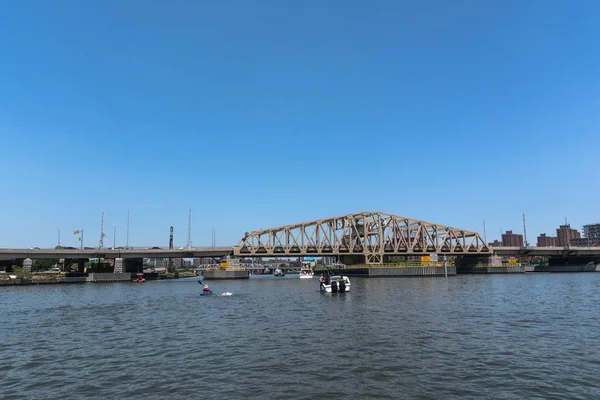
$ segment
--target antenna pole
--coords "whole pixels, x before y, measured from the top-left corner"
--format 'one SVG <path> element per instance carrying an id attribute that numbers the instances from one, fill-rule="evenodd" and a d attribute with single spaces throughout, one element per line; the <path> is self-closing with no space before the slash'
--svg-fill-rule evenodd
<path id="1" fill-rule="evenodd" d="M 484 236 L 484 241 L 485 243 L 483 244 L 487 245 L 486 230 L 486 225 L 485 220 L 483 220 L 483 224 Z"/>

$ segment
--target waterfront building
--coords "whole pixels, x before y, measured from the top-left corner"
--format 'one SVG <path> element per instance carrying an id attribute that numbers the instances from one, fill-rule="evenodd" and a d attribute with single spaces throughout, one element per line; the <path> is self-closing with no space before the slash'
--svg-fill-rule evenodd
<path id="1" fill-rule="evenodd" d="M 496 238 L 493 242 L 488 243 L 488 246 L 495 247 L 502 247 L 502 242 L 497 240 Z"/>
<path id="2" fill-rule="evenodd" d="M 556 232 L 557 232 L 558 246 L 568 246 L 571 239 L 579 239 L 581 236 L 579 232 L 575 229 L 571 229 L 570 224 L 560 225 Z"/>
<path id="3" fill-rule="evenodd" d="M 553 247 L 557 246 L 558 242 L 558 238 L 556 237 L 547 236 L 545 235 L 547 234 L 543 233 L 541 235 L 537 237 L 537 247 Z"/>
<path id="4" fill-rule="evenodd" d="M 509 247 L 516 247 L 514 246 L 522 247 L 524 242 L 523 241 L 523 235 L 519 234 L 514 234 L 511 229 L 511 231 L 506 231 L 506 233 L 502 234 L 502 246 Z"/>
<path id="5" fill-rule="evenodd" d="M 591 247 L 595 245 L 590 244 L 590 241 L 586 238 L 579 238 L 577 239 L 571 239 L 569 243 L 570 243 L 570 246 L 579 247 Z"/>
<path id="6" fill-rule="evenodd" d="M 582 247 L 591 247 L 600 246 L 600 222 L 595 224 L 588 224 L 583 226 L 583 238 L 575 238 L 570 240 L 570 244 L 573 246 Z"/>

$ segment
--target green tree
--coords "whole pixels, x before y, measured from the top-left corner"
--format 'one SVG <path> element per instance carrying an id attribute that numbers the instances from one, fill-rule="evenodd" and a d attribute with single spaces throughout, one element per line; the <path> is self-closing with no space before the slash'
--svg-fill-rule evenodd
<path id="1" fill-rule="evenodd" d="M 39 271 L 47 271 L 51 269 L 56 263 L 56 260 L 50 259 L 34 259 L 32 265 L 32 271 L 36 272 Z"/>
<path id="2" fill-rule="evenodd" d="M 14 270 L 14 274 L 16 275 L 18 279 L 25 280 L 31 280 L 32 278 L 32 276 L 30 272 L 22 267 L 16 267 Z"/>

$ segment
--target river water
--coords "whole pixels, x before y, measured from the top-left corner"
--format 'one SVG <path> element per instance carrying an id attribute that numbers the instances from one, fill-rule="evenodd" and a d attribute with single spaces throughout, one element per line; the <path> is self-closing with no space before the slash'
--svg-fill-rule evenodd
<path id="1" fill-rule="evenodd" d="M 215 292 L 233 291 L 233 297 L 200 297 L 200 286 L 195 279 L 134 283 L 53 285 L 0 288 L 0 399 L 97 399 L 116 398 L 139 399 L 216 398 L 305 399 L 334 398 L 487 399 L 600 399 L 600 274 L 539 274 L 394 279 L 353 277 L 351 294 L 320 294 L 317 279 L 254 277 L 241 281 L 207 281 Z"/>

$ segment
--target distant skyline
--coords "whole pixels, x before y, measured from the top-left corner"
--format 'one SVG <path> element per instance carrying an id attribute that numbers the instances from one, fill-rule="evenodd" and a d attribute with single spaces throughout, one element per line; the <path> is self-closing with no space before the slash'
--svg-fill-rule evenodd
<path id="1" fill-rule="evenodd" d="M 112 245 L 115 224 L 118 247 L 126 244 L 127 211 L 131 211 L 129 241 L 130 246 L 167 246 L 170 226 L 174 226 L 176 247 L 187 246 L 188 207 L 192 207 L 192 245 L 209 247 L 214 225 L 217 245 L 236 245 L 246 231 L 362 211 L 381 211 L 482 233 L 485 219 L 488 243 L 500 238 L 500 231 L 523 232 L 522 214 L 526 213 L 529 244 L 541 233 L 552 234 L 566 217 L 573 228 L 600 221 L 600 112 L 600 3 L 589 1 L 474 1 L 303 1 L 150 2 L 139 0 L 94 2 L 35 0 L 3 3 L 0 20 L 0 134 L 3 151 L 0 160 L 3 194 L 0 198 L 0 247 L 55 247 L 59 228 L 63 246 L 78 246 L 75 229 L 85 229 L 84 246 L 99 245 L 101 215 L 104 211 L 105 245 Z"/>

